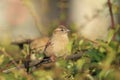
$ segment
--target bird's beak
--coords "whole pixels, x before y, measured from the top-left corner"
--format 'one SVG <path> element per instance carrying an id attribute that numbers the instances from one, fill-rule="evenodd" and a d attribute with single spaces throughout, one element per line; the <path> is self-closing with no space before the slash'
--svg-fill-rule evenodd
<path id="1" fill-rule="evenodd" d="M 65 31 L 70 32 L 70 30 L 68 29 Z"/>

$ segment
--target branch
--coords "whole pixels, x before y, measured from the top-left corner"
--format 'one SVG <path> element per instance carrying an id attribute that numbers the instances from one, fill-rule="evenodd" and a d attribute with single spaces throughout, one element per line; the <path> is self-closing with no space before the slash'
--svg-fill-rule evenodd
<path id="1" fill-rule="evenodd" d="M 20 66 L 18 66 L 18 65 L 12 56 L 7 53 L 4 49 L 1 49 L 0 51 L 6 56 L 10 59 L 11 59 L 12 63 L 17 67 L 15 68 L 20 68 Z"/>
<path id="2" fill-rule="evenodd" d="M 108 5 L 111 18 L 111 28 L 114 29 L 115 25 L 115 24 L 114 18 L 112 10 L 112 5 L 110 0 L 108 0 Z"/>
<path id="3" fill-rule="evenodd" d="M 53 62 L 50 58 L 51 57 L 46 57 L 41 60 L 37 60 L 31 61 L 30 62 L 28 67 L 30 68 L 34 68 L 37 69 L 39 67 L 43 64 L 47 64 Z M 86 51 L 81 51 L 75 54 L 70 55 L 65 58 L 65 60 L 73 60 L 74 61 L 80 59 L 85 52 Z M 8 73 L 15 69 L 19 69 L 16 67 L 12 67 L 14 68 L 7 69 L 2 71 L 2 72 L 7 73 Z M 23 64 L 20 66 L 18 67 L 22 68 L 25 68 L 25 65 L 23 60 Z"/>
<path id="4" fill-rule="evenodd" d="M 49 58 L 51 57 L 46 57 L 42 60 L 37 61 L 39 60 L 37 60 L 33 62 L 31 62 L 29 67 L 38 67 L 42 64 L 47 64 L 52 62 L 53 61 Z M 70 55 L 65 58 L 65 60 L 73 60 L 74 61 L 80 59 L 85 52 L 86 50 L 85 51 L 81 51 L 75 54 Z"/>
<path id="5" fill-rule="evenodd" d="M 85 52 L 83 51 L 79 52 L 77 54 L 73 54 L 66 57 L 65 60 L 71 60 L 75 61 L 81 58 L 82 56 Z"/>

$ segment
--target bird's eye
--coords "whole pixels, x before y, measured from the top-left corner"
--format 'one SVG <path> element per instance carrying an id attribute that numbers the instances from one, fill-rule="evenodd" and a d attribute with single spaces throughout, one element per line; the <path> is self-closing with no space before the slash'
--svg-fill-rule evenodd
<path id="1" fill-rule="evenodd" d="M 61 31 L 64 31 L 64 29 L 61 29 Z"/>

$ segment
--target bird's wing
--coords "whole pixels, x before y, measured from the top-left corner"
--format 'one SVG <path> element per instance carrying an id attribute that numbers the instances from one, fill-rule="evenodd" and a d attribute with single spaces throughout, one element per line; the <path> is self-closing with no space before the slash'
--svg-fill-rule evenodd
<path id="1" fill-rule="evenodd" d="M 45 47 L 49 40 L 49 38 L 47 37 L 43 37 L 45 38 L 39 38 L 33 41 L 30 45 L 30 49 L 33 50 L 43 52 Z"/>

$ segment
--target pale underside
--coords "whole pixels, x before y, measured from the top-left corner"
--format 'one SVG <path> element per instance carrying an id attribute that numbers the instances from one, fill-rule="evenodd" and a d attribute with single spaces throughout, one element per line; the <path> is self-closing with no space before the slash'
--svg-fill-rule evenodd
<path id="1" fill-rule="evenodd" d="M 54 36 L 51 38 L 51 41 L 50 41 L 51 42 L 50 45 L 47 47 L 47 49 L 46 49 L 46 54 L 47 56 L 55 55 L 56 57 L 66 56 L 68 54 L 67 46 L 69 41 L 68 36 L 67 35 L 57 35 L 57 36 Z M 59 37 L 58 37 L 59 36 Z M 57 37 L 57 38 L 56 38 Z"/>

